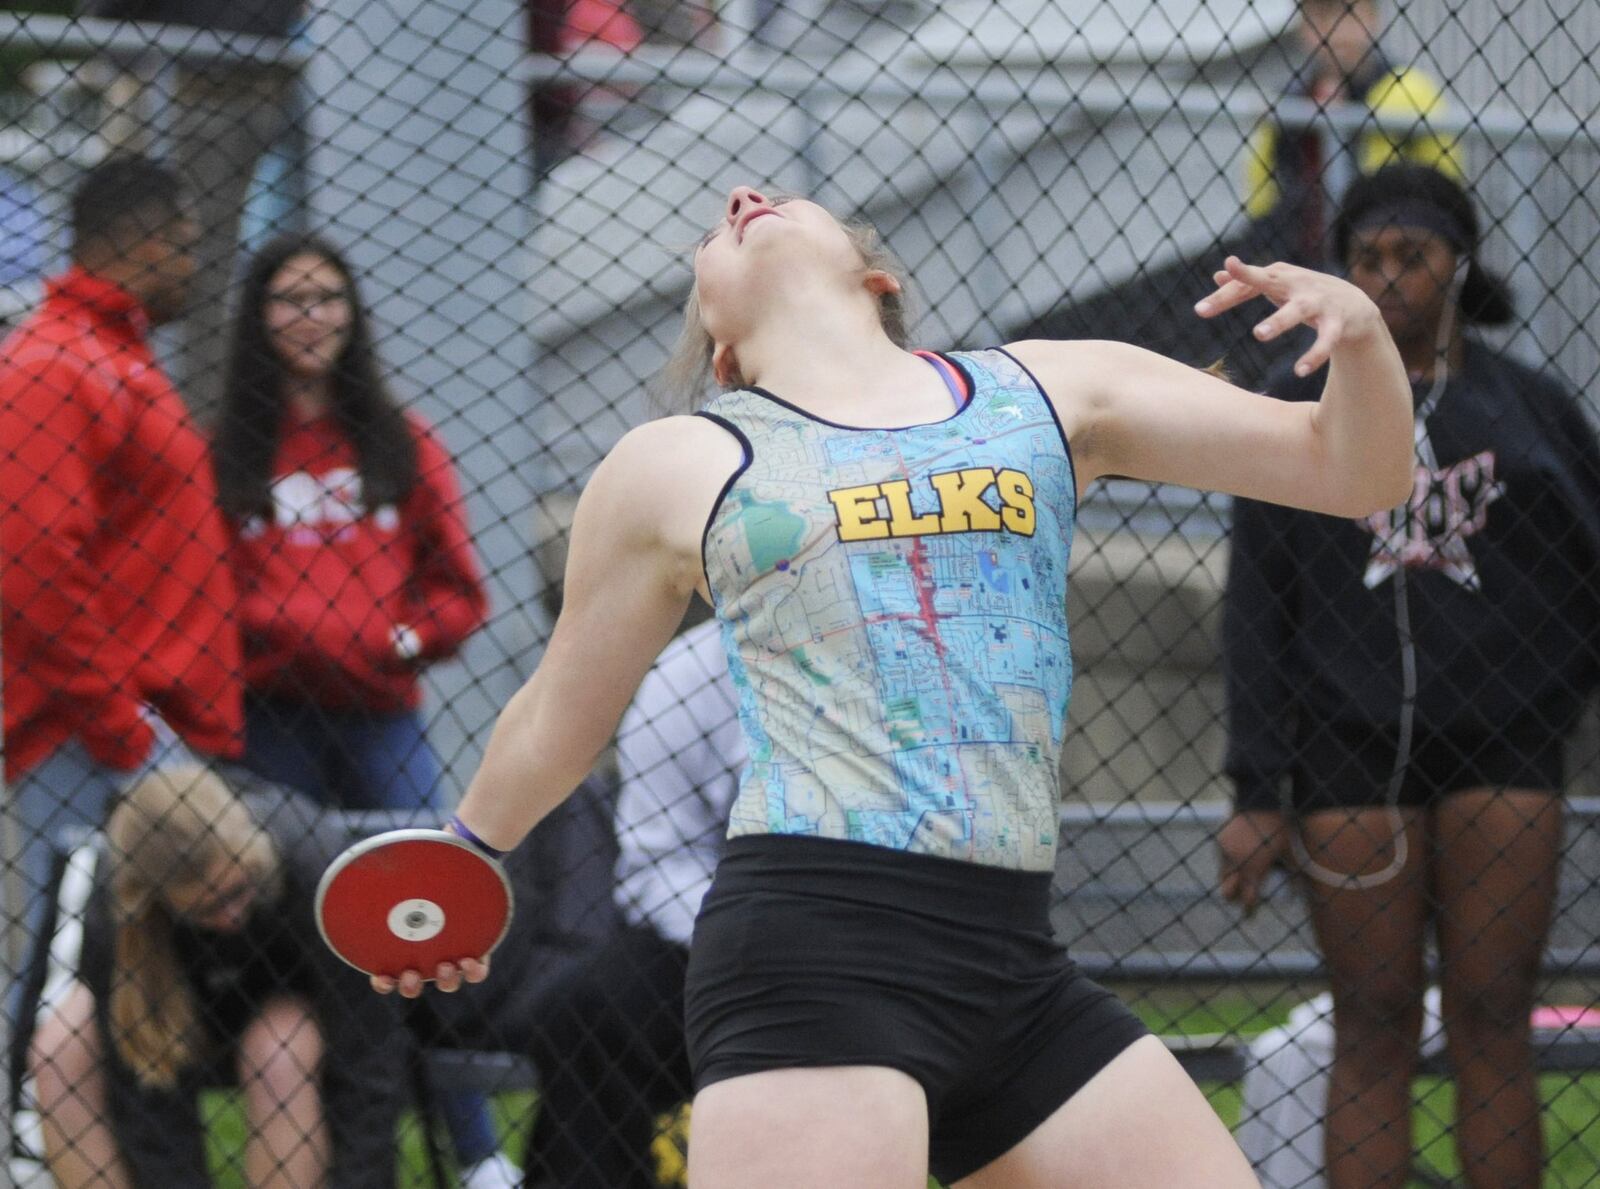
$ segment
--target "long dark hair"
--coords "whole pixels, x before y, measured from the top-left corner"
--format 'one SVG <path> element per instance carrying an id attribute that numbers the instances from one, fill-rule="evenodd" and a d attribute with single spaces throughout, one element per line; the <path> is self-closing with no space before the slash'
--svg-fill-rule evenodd
<path id="1" fill-rule="evenodd" d="M 269 340 L 264 310 L 270 282 L 289 260 L 300 255 L 313 255 L 330 263 L 341 274 L 351 313 L 347 340 L 331 371 L 332 416 L 353 445 L 362 482 L 363 502 L 368 510 L 404 501 L 416 485 L 418 468 L 416 444 L 402 412 L 380 377 L 367 315 L 347 262 L 330 243 L 314 235 L 285 235 L 273 239 L 254 256 L 244 282 L 215 435 L 214 461 L 220 504 L 226 514 L 239 521 L 270 513 L 273 460 L 277 452 L 287 398 L 286 367 Z"/>

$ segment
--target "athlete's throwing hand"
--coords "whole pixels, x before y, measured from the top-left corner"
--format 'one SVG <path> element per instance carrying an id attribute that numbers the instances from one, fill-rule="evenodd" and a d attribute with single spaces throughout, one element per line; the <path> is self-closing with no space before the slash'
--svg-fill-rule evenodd
<path id="1" fill-rule="evenodd" d="M 440 963 L 434 974 L 435 987 L 441 991 L 453 994 L 465 984 L 482 982 L 489 975 L 489 958 L 464 959 L 457 963 Z M 415 970 L 408 970 L 398 976 L 372 976 L 370 980 L 373 990 L 381 994 L 388 994 L 397 991 L 405 998 L 417 998 L 423 993 L 426 984 L 423 974 Z"/>
<path id="2" fill-rule="evenodd" d="M 1335 344 L 1354 341 L 1385 330 L 1381 315 L 1372 300 L 1356 286 L 1330 274 L 1280 262 L 1264 266 L 1250 265 L 1232 255 L 1214 275 L 1217 291 L 1195 304 L 1197 314 L 1210 318 L 1257 297 L 1265 297 L 1279 308 L 1254 327 L 1257 340 L 1268 343 L 1302 323 L 1316 330 L 1316 340 L 1294 365 L 1296 375 L 1307 376 L 1328 362 Z"/>

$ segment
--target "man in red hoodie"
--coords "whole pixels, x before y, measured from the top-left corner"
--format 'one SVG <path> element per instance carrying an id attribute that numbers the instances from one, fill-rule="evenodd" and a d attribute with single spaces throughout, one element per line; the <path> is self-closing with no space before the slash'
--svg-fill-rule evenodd
<path id="1" fill-rule="evenodd" d="M 231 615 L 235 595 L 205 442 L 150 350 L 148 332 L 181 314 L 195 268 L 193 250 L 199 231 L 172 172 L 144 158 L 119 155 L 91 169 L 73 197 L 71 266 L 48 283 L 42 307 L 0 345 L 0 628 L 5 776 L 22 837 L 23 903 L 8 905 L 7 916 L 36 925 L 48 872 L 50 836 L 69 824 L 99 824 L 108 797 L 131 778 L 188 751 L 202 758 L 238 755 L 242 730 L 239 644 Z"/>

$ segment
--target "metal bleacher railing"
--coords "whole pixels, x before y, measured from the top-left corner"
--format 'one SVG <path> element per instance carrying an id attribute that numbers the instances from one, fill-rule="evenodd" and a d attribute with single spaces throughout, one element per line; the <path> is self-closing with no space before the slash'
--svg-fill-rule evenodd
<path id="1" fill-rule="evenodd" d="M 1127 803 L 1067 805 L 1061 816 L 1063 851 L 1058 870 L 1055 924 L 1077 962 L 1098 980 L 1122 989 L 1218 985 L 1275 987 L 1305 998 L 1320 988 L 1323 968 L 1289 879 L 1279 880 L 1253 928 L 1240 929 L 1236 911 L 1217 898 L 1209 841 L 1227 813 L 1222 804 Z M 1600 896 L 1589 875 L 1600 862 L 1600 798 L 1578 798 L 1570 803 L 1560 891 L 1561 919 L 1541 971 L 1546 982 L 1585 1003 L 1600 996 Z M 428 1052 L 426 1067 L 432 1090 L 472 1087 L 493 1092 L 537 1088 L 537 1071 L 523 1054 L 470 1052 L 446 1047 Z M 1198 1082 L 1237 1082 L 1245 1075 L 1248 1037 L 1221 1032 L 1163 1037 Z M 1600 1037 L 1592 1028 L 1552 1027 L 1535 1030 L 1536 1062 L 1543 1072 L 1592 1072 L 1600 1069 Z M 355 836 L 383 826 L 389 819 L 382 815 L 352 815 Z M 1421 1062 L 1422 1073 L 1448 1076 L 1445 1060 L 1437 1055 Z"/>

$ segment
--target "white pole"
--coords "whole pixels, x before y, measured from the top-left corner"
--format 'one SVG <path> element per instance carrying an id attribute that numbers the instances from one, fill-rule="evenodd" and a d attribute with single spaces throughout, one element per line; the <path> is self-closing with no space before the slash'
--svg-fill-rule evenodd
<path id="1" fill-rule="evenodd" d="M 529 551 L 535 489 L 531 466 L 540 450 L 529 428 L 536 395 L 525 306 L 532 279 L 528 251 L 532 205 L 523 5 L 516 0 L 416 0 L 381 7 L 366 0 L 322 0 L 313 11 L 309 33 L 310 163 L 308 197 L 313 226 L 347 251 L 373 313 L 380 354 L 397 398 L 415 403 L 453 453 L 491 593 L 491 623 L 470 641 L 461 660 L 430 671 L 429 735 L 448 771 L 447 785 L 465 783 L 495 715 L 529 671 L 540 637 Z"/>

